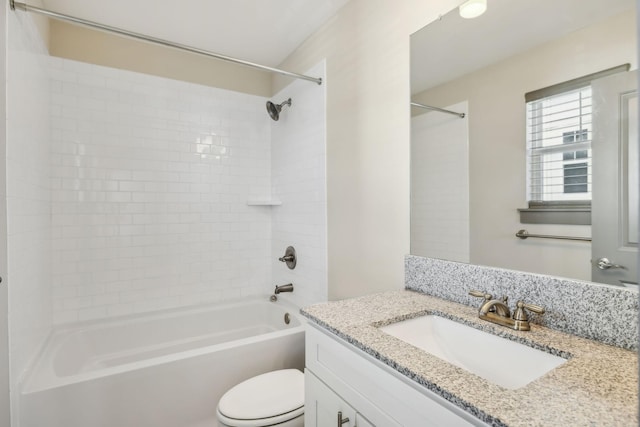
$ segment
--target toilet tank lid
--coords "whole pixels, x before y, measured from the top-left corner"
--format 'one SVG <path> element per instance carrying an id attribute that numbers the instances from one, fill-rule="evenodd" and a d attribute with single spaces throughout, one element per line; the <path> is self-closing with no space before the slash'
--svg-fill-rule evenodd
<path id="1" fill-rule="evenodd" d="M 258 419 L 274 417 L 304 407 L 304 374 L 296 369 L 285 369 L 270 372 L 253 377 L 235 386 L 225 393 L 219 402 L 218 409 L 221 414 L 229 418 L 240 419 Z"/>

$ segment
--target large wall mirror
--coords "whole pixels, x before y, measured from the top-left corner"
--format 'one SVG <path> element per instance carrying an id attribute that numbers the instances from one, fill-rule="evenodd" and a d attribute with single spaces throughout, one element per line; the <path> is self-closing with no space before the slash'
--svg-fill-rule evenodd
<path id="1" fill-rule="evenodd" d="M 411 36 L 412 141 L 411 146 L 411 254 L 637 288 L 638 214 L 638 177 L 636 0 L 489 0 L 485 14 L 471 20 L 460 17 L 458 7 Z M 515 235 L 522 230 L 539 237 L 520 238 Z M 544 176 L 544 186 L 540 196 L 535 189 Z M 557 194 L 545 193 L 552 187 Z"/>

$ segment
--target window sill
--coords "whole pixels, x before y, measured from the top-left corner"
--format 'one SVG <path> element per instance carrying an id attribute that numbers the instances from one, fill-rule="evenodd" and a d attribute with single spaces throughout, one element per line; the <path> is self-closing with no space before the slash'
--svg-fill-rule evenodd
<path id="1" fill-rule="evenodd" d="M 527 224 L 550 224 L 573 225 L 591 225 L 591 207 L 559 207 L 557 208 L 532 208 L 518 209 L 520 216 L 520 223 Z"/>

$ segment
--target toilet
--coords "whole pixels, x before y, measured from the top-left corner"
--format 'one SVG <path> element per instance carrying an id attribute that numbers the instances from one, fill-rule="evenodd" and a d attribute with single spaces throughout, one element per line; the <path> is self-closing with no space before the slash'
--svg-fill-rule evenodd
<path id="1" fill-rule="evenodd" d="M 219 426 L 228 427 L 263 427 L 277 425 L 277 427 L 304 427 L 304 374 L 298 369 L 284 369 L 266 373 L 253 377 L 234 386 L 223 395 L 218 404 L 216 412 Z"/>

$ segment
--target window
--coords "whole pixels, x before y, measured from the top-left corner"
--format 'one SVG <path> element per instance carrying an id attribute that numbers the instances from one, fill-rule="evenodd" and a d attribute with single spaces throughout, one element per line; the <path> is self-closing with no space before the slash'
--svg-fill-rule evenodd
<path id="1" fill-rule="evenodd" d="M 586 205 L 591 201 L 591 155 L 592 121 L 591 86 L 587 86 L 552 95 L 527 103 L 527 155 L 529 176 L 528 201 L 539 205 L 551 202 L 581 201 Z"/>
<path id="2" fill-rule="evenodd" d="M 602 77 L 629 70 L 629 63 L 615 67 L 525 94 L 527 121 L 526 125 L 527 145 L 527 194 L 528 208 L 519 209 L 521 223 L 572 224 L 591 225 L 591 180 L 592 160 L 591 143 L 593 136 L 591 82 Z"/>

